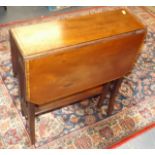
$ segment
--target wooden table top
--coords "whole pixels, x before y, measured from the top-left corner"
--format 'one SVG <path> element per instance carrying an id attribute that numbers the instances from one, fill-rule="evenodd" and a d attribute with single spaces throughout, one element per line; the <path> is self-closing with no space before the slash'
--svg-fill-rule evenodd
<path id="1" fill-rule="evenodd" d="M 119 10 L 110 11 L 82 16 L 75 17 L 68 19 L 58 20 L 54 20 L 50 22 L 43 23 L 25 26 L 15 28 L 11 29 L 11 33 L 12 33 L 21 51 L 20 51 L 23 56 L 24 57 L 31 56 L 35 56 L 35 54 L 44 54 L 45 51 L 52 51 L 52 50 L 70 46 L 95 40 L 112 36 L 140 29 L 143 29 L 144 27 L 137 19 L 126 10 L 118 9 Z"/>

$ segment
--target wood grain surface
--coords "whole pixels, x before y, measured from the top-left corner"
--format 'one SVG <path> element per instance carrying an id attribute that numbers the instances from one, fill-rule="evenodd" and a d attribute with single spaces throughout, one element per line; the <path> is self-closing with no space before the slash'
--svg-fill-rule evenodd
<path id="1" fill-rule="evenodd" d="M 54 20 L 50 22 L 43 23 L 26 26 L 18 27 L 11 30 L 13 34 L 14 35 L 24 57 L 39 54 L 44 55 L 46 50 L 47 51 L 55 49 L 74 45 L 102 38 L 113 36 L 124 33 L 133 31 L 139 29 L 143 29 L 143 25 L 137 20 L 136 20 L 134 16 L 127 12 L 126 10 L 118 9 L 119 10 L 112 11 L 108 11 L 95 14 L 88 15 L 75 17 L 70 19 L 60 20 Z"/>
<path id="2" fill-rule="evenodd" d="M 24 63 L 24 66 L 17 68 L 23 68 L 23 72 L 19 73 L 20 81 L 23 81 L 23 85 L 21 89 L 21 94 L 25 94 L 23 98 L 28 101 L 37 105 L 43 105 L 50 102 L 57 103 L 57 100 L 62 100 L 66 97 L 75 101 L 79 96 L 79 100 L 84 97 L 76 94 L 87 91 L 87 97 L 89 96 L 89 92 L 96 94 L 95 88 L 100 86 L 106 83 L 119 78 L 130 72 L 138 55 L 146 33 L 146 29 L 142 23 L 134 16 L 125 10 L 120 9 L 116 10 L 99 13 L 76 17 L 70 19 L 58 20 L 54 20 L 50 22 L 14 28 L 10 31 L 12 43 L 17 48 L 13 48 L 12 53 L 18 56 L 17 57 L 13 56 L 14 67 Z M 19 55 L 23 57 L 19 59 Z M 53 105 L 53 107 L 57 107 L 57 105 Z M 18 70 L 14 69 L 15 73 Z M 14 49 L 19 49 L 15 51 Z"/>

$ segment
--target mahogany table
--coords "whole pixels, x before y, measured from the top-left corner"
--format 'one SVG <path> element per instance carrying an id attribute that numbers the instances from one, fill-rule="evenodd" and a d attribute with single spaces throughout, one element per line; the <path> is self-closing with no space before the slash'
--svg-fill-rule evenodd
<path id="1" fill-rule="evenodd" d="M 32 144 L 35 144 L 35 126 L 34 124 L 35 116 L 76 102 L 93 96 L 100 95 L 99 105 L 100 107 L 109 88 L 109 82 L 116 81 L 109 103 L 108 114 L 112 114 L 115 96 L 121 83 L 120 79 L 131 71 L 138 56 L 146 33 L 146 28 L 136 17 L 126 10 L 119 9 L 112 11 L 107 11 L 100 13 L 74 17 L 67 19 L 57 20 L 31 25 L 13 28 L 10 31 L 10 37 L 12 60 L 14 74 L 18 77 L 19 81 L 22 112 L 28 120 Z"/>

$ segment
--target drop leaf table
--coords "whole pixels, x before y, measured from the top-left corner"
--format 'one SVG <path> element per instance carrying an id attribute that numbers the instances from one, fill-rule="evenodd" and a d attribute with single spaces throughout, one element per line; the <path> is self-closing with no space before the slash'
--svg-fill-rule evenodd
<path id="1" fill-rule="evenodd" d="M 115 85 L 109 103 L 108 110 L 108 114 L 112 114 L 115 96 L 121 83 L 121 79 L 131 71 L 138 56 L 146 34 L 146 27 L 133 15 L 129 11 L 122 9 L 116 9 L 118 10 L 109 11 L 93 14 L 78 16 L 66 19 L 56 20 L 24 26 L 12 28 L 10 31 L 10 39 L 13 70 L 19 81 L 19 85 L 21 102 L 21 106 L 22 112 L 27 119 L 29 125 L 31 141 L 33 145 L 35 142 L 35 116 L 76 102 L 93 96 L 100 95 L 100 99 L 98 105 L 100 107 L 106 94 L 107 90 L 109 90 L 109 84 L 111 81 L 115 81 Z"/>

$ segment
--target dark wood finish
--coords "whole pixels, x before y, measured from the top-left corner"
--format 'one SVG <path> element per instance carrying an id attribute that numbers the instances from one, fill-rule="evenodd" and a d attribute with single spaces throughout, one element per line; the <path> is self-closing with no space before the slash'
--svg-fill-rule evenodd
<path id="1" fill-rule="evenodd" d="M 14 36 L 10 35 L 11 49 L 11 53 L 12 65 L 14 76 L 18 78 L 19 82 L 19 92 L 21 103 L 22 115 L 24 115 L 27 119 L 27 112 L 25 112 L 27 108 L 26 97 L 26 88 L 25 71 L 25 66 L 23 58 L 20 52 L 20 50 L 17 45 L 16 40 L 12 37 Z"/>
<path id="2" fill-rule="evenodd" d="M 17 76 L 18 70 L 18 64 L 17 60 L 19 51 L 15 43 L 15 41 L 12 36 L 13 35 L 10 35 L 10 39 L 11 45 L 10 43 L 11 49 L 11 51 L 14 51 L 12 52 L 11 53 L 12 65 L 14 76 L 15 78 Z"/>
<path id="3" fill-rule="evenodd" d="M 97 107 L 100 108 L 101 107 L 106 96 L 109 90 L 110 85 L 110 81 L 109 83 L 104 84 L 102 88 L 102 89 L 99 100 L 97 104 Z"/>
<path id="4" fill-rule="evenodd" d="M 64 98 L 59 99 L 52 102 L 50 102 L 46 104 L 38 106 L 36 104 L 36 115 L 39 115 L 48 111 L 52 111 L 50 110 L 55 109 L 65 106 L 69 105 L 67 104 L 72 104 L 78 101 L 81 101 L 94 96 L 100 95 L 102 92 L 102 90 L 103 86 L 100 86 L 98 87 L 84 91 L 77 94 L 74 94 L 70 96 L 68 96 Z"/>
<path id="5" fill-rule="evenodd" d="M 12 55 L 13 70 L 19 81 L 20 87 L 21 105 L 24 115 L 28 118 L 30 129 L 32 143 L 34 143 L 34 137 L 35 133 L 34 128 L 34 116 L 59 108 L 96 95 L 101 95 L 98 105 L 99 107 L 106 93 L 107 87 L 106 83 L 119 79 L 130 72 L 138 55 L 146 33 L 146 28 L 137 18 L 127 11 L 119 9 L 118 10 L 76 17 L 70 19 L 58 20 L 54 20 L 50 22 L 14 28 L 10 30 L 11 51 Z M 113 107 L 114 100 L 118 87 L 116 84 L 116 90 L 113 90 L 109 106 L 108 114 L 111 114 Z"/>
<path id="6" fill-rule="evenodd" d="M 28 114 L 28 119 L 27 122 L 28 120 L 28 124 L 30 135 L 30 137 L 32 145 L 35 144 L 35 105 L 31 103 L 28 102 L 27 105 L 28 103 L 28 112 L 27 110 Z"/>
<path id="7" fill-rule="evenodd" d="M 110 99 L 108 108 L 107 113 L 108 117 L 109 116 L 112 114 L 114 106 L 115 99 L 119 89 L 122 82 L 122 79 L 124 78 L 120 78 L 120 79 L 115 80 L 114 87 L 112 90 Z"/>

